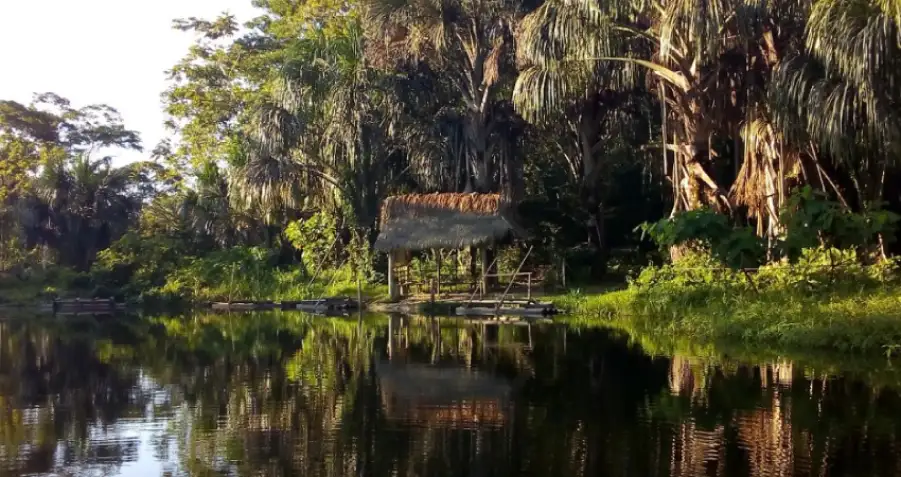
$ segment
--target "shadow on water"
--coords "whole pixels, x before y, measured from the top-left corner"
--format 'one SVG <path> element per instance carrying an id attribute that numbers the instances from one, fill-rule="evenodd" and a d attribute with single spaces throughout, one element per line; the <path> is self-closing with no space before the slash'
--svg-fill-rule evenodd
<path id="1" fill-rule="evenodd" d="M 844 362 L 809 355 L 795 358 L 758 350 L 726 350 L 630 336 L 622 331 L 572 324 L 494 325 L 451 318 L 434 319 L 417 317 L 316 318 L 300 314 L 266 313 L 36 320 L 19 319 L 0 322 L 0 475 L 97 475 L 512 476 L 634 475 L 639 476 L 740 475 L 899 475 L 901 460 L 896 450 L 901 423 L 898 373 L 885 360 Z"/>

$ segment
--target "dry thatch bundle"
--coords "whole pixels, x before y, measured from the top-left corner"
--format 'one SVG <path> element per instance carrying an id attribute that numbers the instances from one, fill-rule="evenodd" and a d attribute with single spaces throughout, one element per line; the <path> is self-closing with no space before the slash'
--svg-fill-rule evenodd
<path id="1" fill-rule="evenodd" d="M 390 197 L 385 200 L 381 213 L 381 232 L 375 245 L 376 249 L 383 251 L 403 249 L 410 250 L 437 249 L 457 249 L 469 246 L 476 246 L 505 239 L 511 236 L 523 236 L 523 232 L 512 219 L 512 211 L 501 199 L 500 194 L 458 193 L 437 193 L 433 194 L 414 194 Z"/>
<path id="2" fill-rule="evenodd" d="M 799 151 L 784 146 L 784 140 L 770 121 L 763 119 L 748 121 L 742 130 L 742 138 L 745 142 L 745 151 L 742 166 L 730 193 L 731 199 L 735 204 L 747 207 L 748 219 L 757 218 L 757 235 L 775 235 L 780 227 L 779 215 L 786 199 L 785 181 L 796 179 L 801 173 L 801 156 Z"/>

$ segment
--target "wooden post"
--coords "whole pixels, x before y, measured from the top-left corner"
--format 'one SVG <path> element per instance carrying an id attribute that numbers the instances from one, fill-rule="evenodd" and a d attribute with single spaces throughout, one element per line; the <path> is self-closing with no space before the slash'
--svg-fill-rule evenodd
<path id="1" fill-rule="evenodd" d="M 566 262 L 565 258 L 563 259 L 562 260 L 562 269 L 561 273 L 562 285 L 563 289 L 566 289 Z"/>
<path id="2" fill-rule="evenodd" d="M 487 292 L 487 276 L 490 272 L 491 264 L 488 263 L 488 246 L 484 246 L 480 248 L 480 254 L 482 270 L 483 273 L 480 285 L 482 292 L 480 296 L 484 296 Z"/>
<path id="3" fill-rule="evenodd" d="M 471 307 L 475 295 L 481 291 L 480 282 L 476 282 L 467 304 L 467 307 Z M 492 266 L 497 259 L 497 256 L 496 255 L 494 261 L 492 261 Z M 482 278 L 484 279 L 484 273 Z"/>
<path id="4" fill-rule="evenodd" d="M 362 285 L 361 280 L 359 276 L 359 272 L 358 270 L 357 289 L 357 301 L 358 315 L 358 319 L 360 326 L 362 326 L 363 316 L 363 304 L 362 289 Z"/>
<path id="5" fill-rule="evenodd" d="M 394 269 L 394 252 L 389 250 L 388 255 L 388 283 L 389 299 L 394 302 L 400 298 L 398 291 Z"/>
<path id="6" fill-rule="evenodd" d="M 440 298 L 441 288 L 441 273 L 442 257 L 442 253 L 440 249 L 437 252 L 437 264 L 436 281 L 436 285 L 435 292 Z"/>
<path id="7" fill-rule="evenodd" d="M 529 250 L 520 263 L 516 270 L 513 274 L 510 282 L 507 286 L 503 294 L 500 299 L 496 305 L 495 310 L 495 314 L 497 314 L 503 304 L 506 297 L 514 283 L 517 275 L 519 274 L 524 264 L 530 255 L 533 250 L 534 246 L 530 246 Z"/>
<path id="8" fill-rule="evenodd" d="M 530 271 L 527 275 L 527 298 L 530 302 L 532 299 L 532 274 Z"/>

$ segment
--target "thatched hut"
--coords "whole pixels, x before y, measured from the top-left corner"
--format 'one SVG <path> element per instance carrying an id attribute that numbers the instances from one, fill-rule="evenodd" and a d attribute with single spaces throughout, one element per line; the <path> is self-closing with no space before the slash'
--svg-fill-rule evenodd
<path id="1" fill-rule="evenodd" d="M 468 247 L 482 247 L 525 235 L 523 229 L 517 225 L 514 207 L 501 199 L 501 194 L 473 193 L 435 193 L 431 194 L 412 194 L 388 197 L 383 203 L 380 219 L 381 229 L 375 245 L 376 250 L 389 253 L 389 289 L 393 298 L 397 297 L 393 274 L 394 258 L 398 251 L 414 251 L 434 249 L 460 249 Z"/>

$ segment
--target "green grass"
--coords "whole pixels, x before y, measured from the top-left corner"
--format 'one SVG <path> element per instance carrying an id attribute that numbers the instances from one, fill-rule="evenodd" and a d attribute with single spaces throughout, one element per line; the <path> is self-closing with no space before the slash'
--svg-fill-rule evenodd
<path id="1" fill-rule="evenodd" d="M 75 273 L 59 268 L 52 268 L 45 271 L 37 272 L 22 278 L 10 276 L 4 276 L 0 281 L 0 305 L 17 307 L 52 301 L 53 299 L 74 296 L 84 296 L 85 291 L 73 286 Z"/>
<path id="2" fill-rule="evenodd" d="M 684 341 L 680 346 L 736 345 L 783 350 L 821 350 L 847 353 L 901 355 L 901 269 L 897 260 L 888 260 L 871 265 L 862 265 L 853 252 L 833 250 L 810 250 L 793 264 L 775 263 L 762 267 L 753 274 L 725 268 L 706 256 L 698 254 L 685 257 L 677 263 L 644 269 L 626 288 L 598 294 L 582 294 L 574 292 L 556 297 L 561 307 L 571 312 L 573 323 L 603 323 L 637 336 L 650 337 L 652 342 Z"/>
<path id="3" fill-rule="evenodd" d="M 67 275 L 37 275 L 24 280 L 8 278 L 0 282 L 0 305 L 19 307 L 50 301 L 55 298 L 72 297 L 116 296 L 120 298 L 141 299 L 151 302 L 169 303 L 173 301 L 201 302 L 210 301 L 270 300 L 274 301 L 308 299 L 326 296 L 344 296 L 356 298 L 357 292 L 356 276 L 349 270 L 325 271 L 311 285 L 309 277 L 296 270 L 276 269 L 260 270 L 233 273 L 210 273 L 205 275 L 178 273 L 170 275 L 162 286 L 155 287 L 130 284 L 120 289 L 96 285 L 87 279 L 80 288 L 73 285 L 77 282 Z M 362 294 L 367 301 L 387 297 L 387 285 L 366 282 L 362 284 Z"/>
<path id="4" fill-rule="evenodd" d="M 641 289 L 636 287 L 594 295 L 563 295 L 558 298 L 559 305 L 572 313 L 572 323 L 604 323 L 639 336 L 650 336 L 659 342 L 662 338 L 687 340 L 697 344 L 737 344 L 799 350 L 833 350 L 856 353 L 901 354 L 901 287 L 894 285 L 855 288 L 844 286 L 827 287 L 818 291 L 778 288 L 755 292 L 743 287 L 707 284 L 690 287 L 664 286 Z"/>
<path id="5" fill-rule="evenodd" d="M 182 276 L 171 276 L 164 286 L 148 291 L 148 295 L 182 299 L 195 302 L 214 301 L 267 300 L 277 301 L 319 298 L 325 296 L 341 296 L 356 297 L 358 292 L 356 276 L 348 270 L 327 271 L 322 273 L 311 285 L 310 278 L 295 270 L 281 270 L 276 269 L 225 274 L 214 280 L 208 277 Z M 387 286 L 364 281 L 361 285 L 363 297 L 369 300 L 387 296 Z"/>
<path id="6" fill-rule="evenodd" d="M 10 306 L 19 306 L 39 302 L 44 295 L 44 288 L 41 284 L 24 282 L 18 285 L 11 284 L 0 287 L 0 304 Z"/>
<path id="7" fill-rule="evenodd" d="M 556 307 L 568 315 L 586 317 L 593 317 L 600 314 L 608 314 L 630 303 L 629 291 L 623 288 L 623 285 L 607 285 L 609 286 L 597 287 L 574 288 L 564 293 L 552 294 L 541 297 L 541 301 L 546 301 L 554 303 Z"/>

